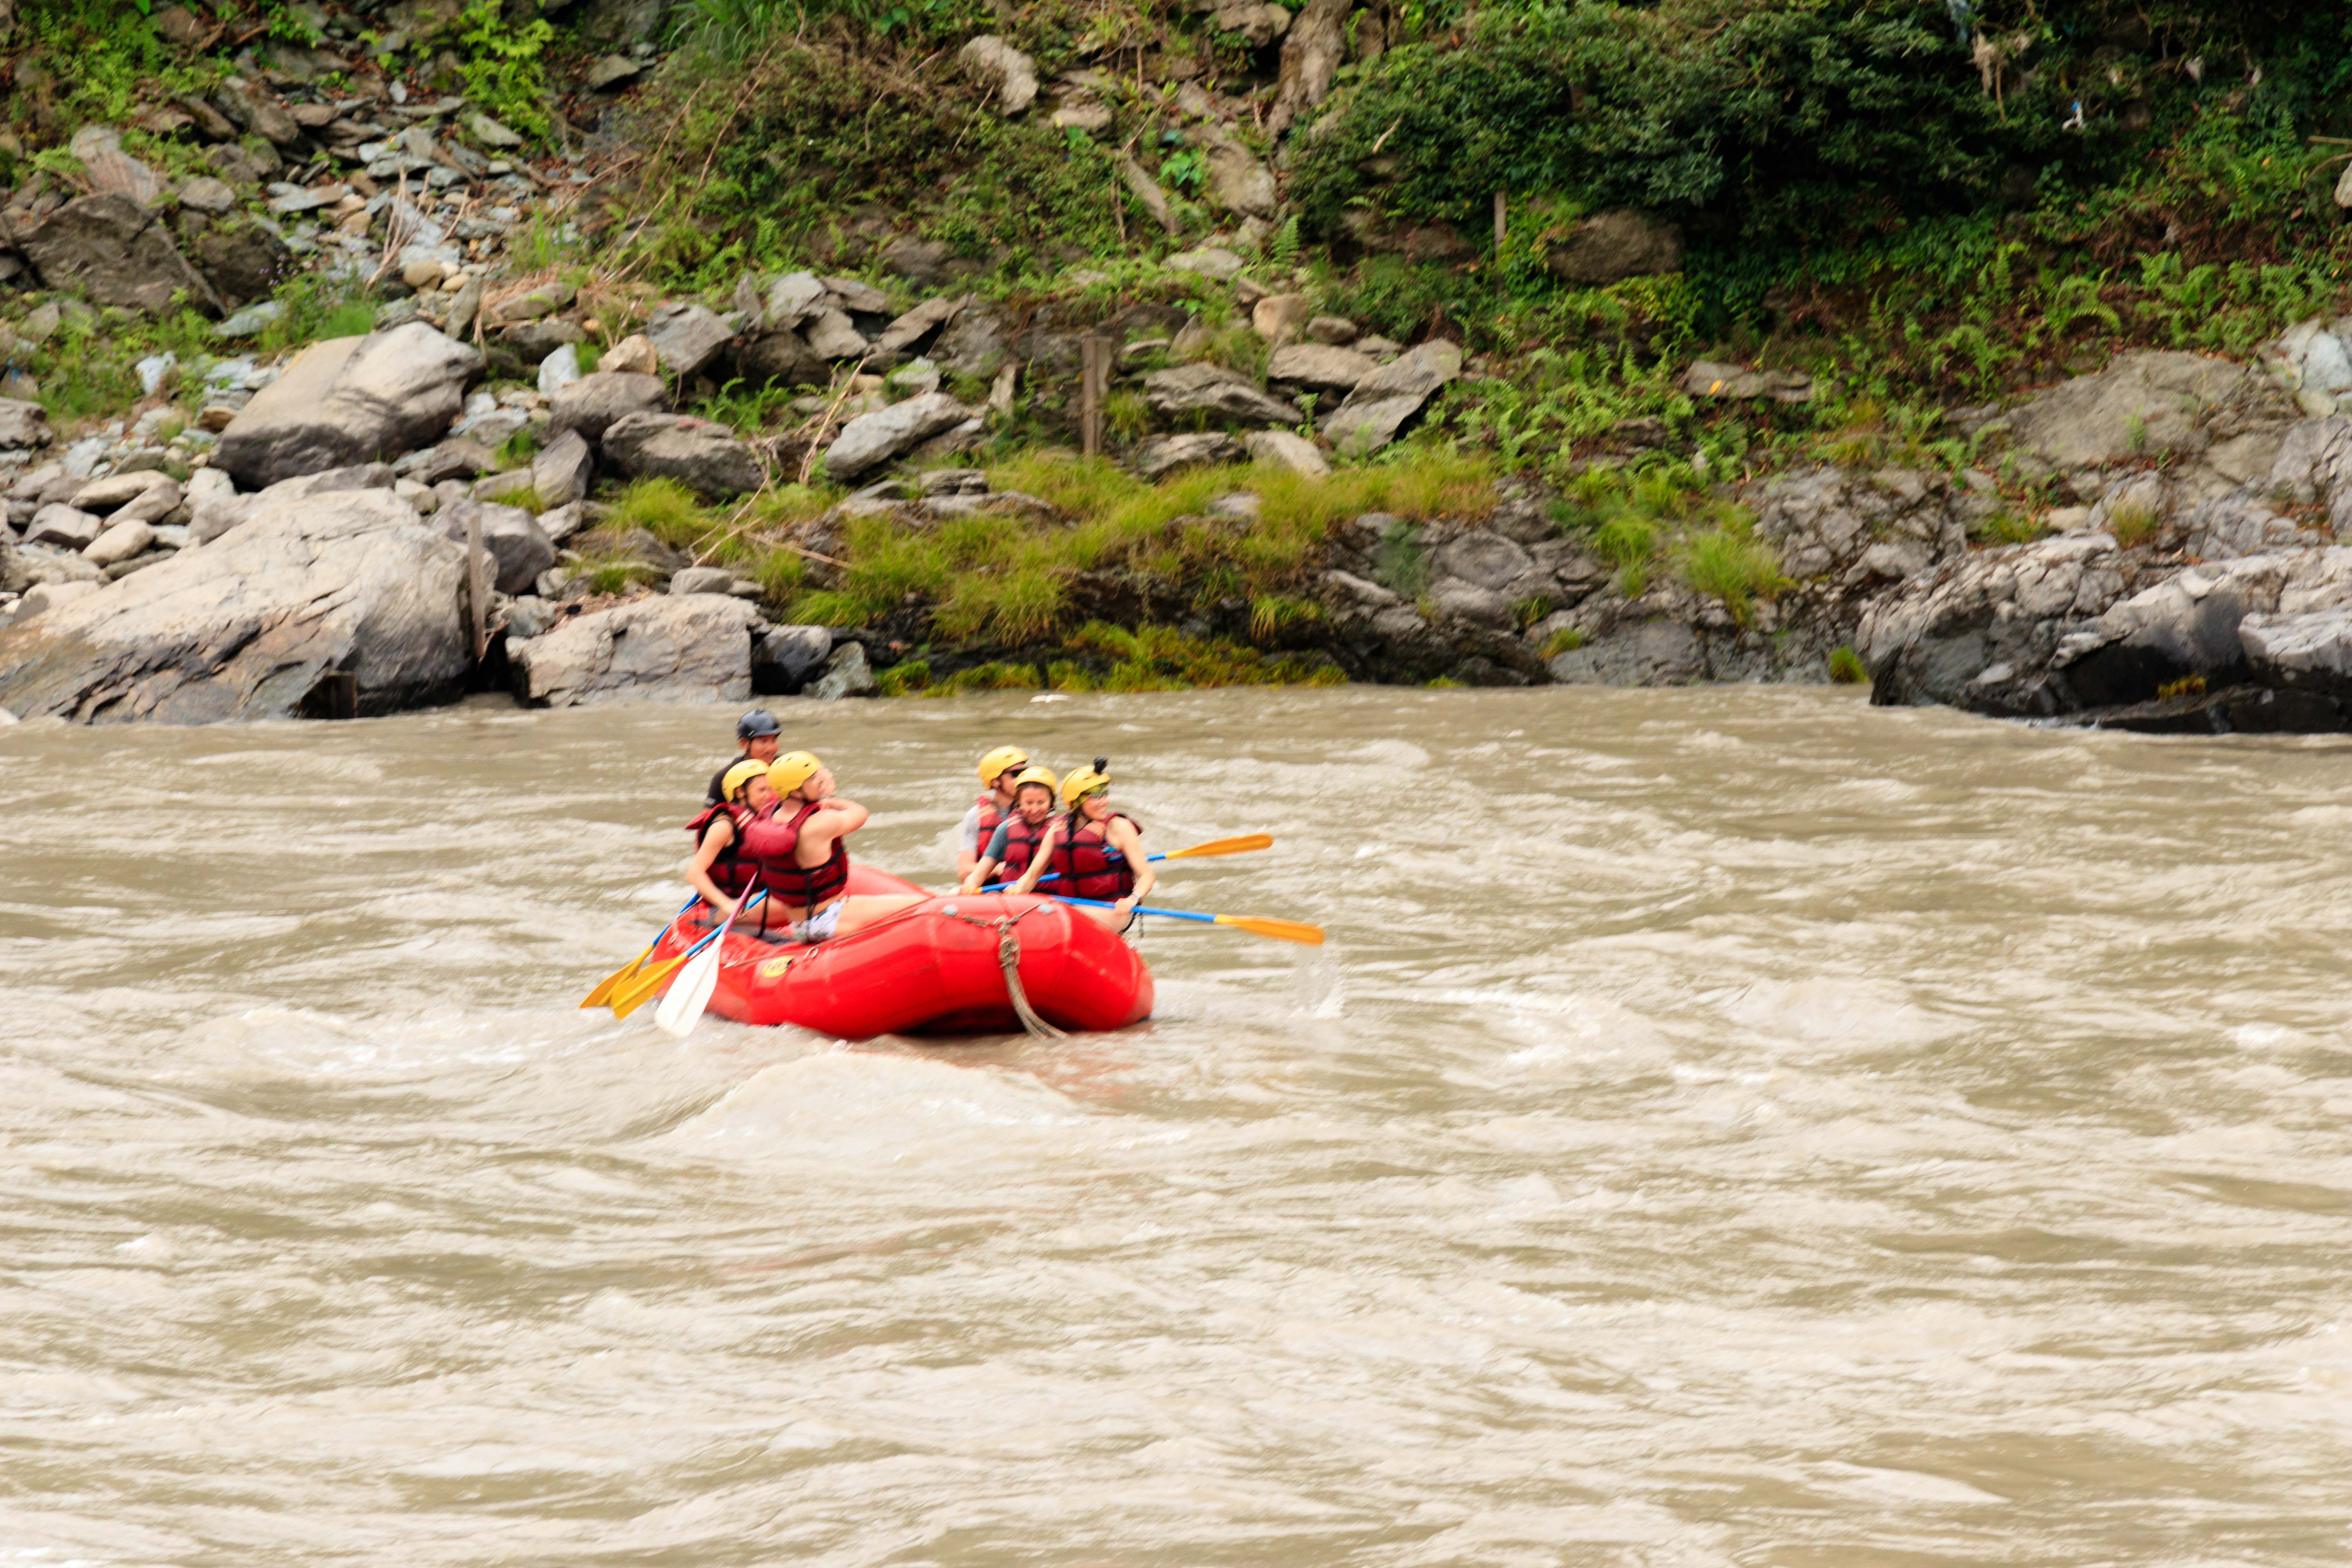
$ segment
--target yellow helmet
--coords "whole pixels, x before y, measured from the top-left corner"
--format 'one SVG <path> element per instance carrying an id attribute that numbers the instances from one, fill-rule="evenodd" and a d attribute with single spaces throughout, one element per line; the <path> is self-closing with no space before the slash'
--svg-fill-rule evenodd
<path id="1" fill-rule="evenodd" d="M 1021 787 L 1034 784 L 1042 784 L 1051 795 L 1057 786 L 1056 777 L 1049 769 L 1042 765 L 1035 765 L 1028 768 L 1018 775 L 1015 781 L 1014 791 L 1016 797 Z"/>
<path id="2" fill-rule="evenodd" d="M 779 757 L 766 768 L 772 786 L 780 796 L 788 795 L 821 771 L 823 765 L 817 757 L 806 752 L 795 752 Z"/>
<path id="3" fill-rule="evenodd" d="M 1096 758 L 1092 767 L 1075 770 L 1061 782 L 1060 792 L 1065 807 L 1076 808 L 1081 797 L 1098 789 L 1107 789 L 1110 782 L 1107 774 L 1108 758 Z"/>
<path id="4" fill-rule="evenodd" d="M 986 752 L 979 762 L 979 778 L 983 786 L 992 787 L 996 779 L 1008 770 L 1016 770 L 1026 766 L 1026 753 L 1024 749 L 1011 746 L 1002 746 Z"/>
<path id="5" fill-rule="evenodd" d="M 747 759 L 737 763 L 726 770 L 721 781 L 722 799 L 730 802 L 734 801 L 740 790 L 752 778 L 768 775 L 771 765 L 751 759 Z"/>

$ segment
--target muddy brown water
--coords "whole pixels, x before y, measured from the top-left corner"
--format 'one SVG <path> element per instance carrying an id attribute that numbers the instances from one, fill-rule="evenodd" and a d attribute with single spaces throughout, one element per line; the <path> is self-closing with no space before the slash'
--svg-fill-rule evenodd
<path id="1" fill-rule="evenodd" d="M 0 1564 L 1422 1564 L 2341 1563 L 2352 1555 L 2352 1167 L 2347 949 L 2352 752 L 2341 741 L 2159 739 L 2018 729 L 1819 690 L 1425 692 L 1359 689 L 798 707 L 785 717 L 877 813 L 858 851 L 940 882 L 977 752 L 1008 736 L 1059 768 L 1104 752 L 1156 848 L 1262 828 L 1272 853 L 1168 868 L 1166 902 L 1324 922 L 1320 951 L 1162 921 L 1148 932 L 1160 1016 L 1133 1031 L 1061 1043 L 858 1044 L 709 1021 L 685 1043 L 572 1004 L 675 907 L 685 811 L 723 752 L 730 715 L 699 709 L 525 715 L 496 705 L 343 725 L 0 732 Z"/>

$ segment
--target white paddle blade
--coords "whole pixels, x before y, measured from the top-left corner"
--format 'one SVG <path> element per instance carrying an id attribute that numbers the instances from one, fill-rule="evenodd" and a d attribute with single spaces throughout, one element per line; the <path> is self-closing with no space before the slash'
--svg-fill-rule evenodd
<path id="1" fill-rule="evenodd" d="M 682 969 L 657 1009 L 656 1021 L 660 1029 L 680 1039 L 691 1033 L 701 1017 L 716 985 L 724 938 L 711 943 Z"/>

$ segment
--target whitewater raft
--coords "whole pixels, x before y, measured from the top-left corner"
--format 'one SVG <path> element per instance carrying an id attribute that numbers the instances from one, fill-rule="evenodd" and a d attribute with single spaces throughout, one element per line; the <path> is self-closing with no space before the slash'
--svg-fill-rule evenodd
<path id="1" fill-rule="evenodd" d="M 874 926 L 812 946 L 782 945 L 730 931 L 708 1011 L 736 1021 L 759 1025 L 793 1025 L 854 1040 L 894 1033 L 948 1035 L 1015 1032 L 1024 1027 L 1007 973 L 1009 965 L 1032 1016 L 1066 1033 L 1110 1031 L 1150 1016 L 1153 1002 L 1153 977 L 1139 953 L 1107 927 L 1069 906 L 1037 897 L 936 895 L 887 873 L 853 863 L 848 890 L 851 895 L 918 894 L 926 901 Z M 648 963 L 679 956 L 705 933 L 695 911 L 681 915 L 661 937 Z"/>

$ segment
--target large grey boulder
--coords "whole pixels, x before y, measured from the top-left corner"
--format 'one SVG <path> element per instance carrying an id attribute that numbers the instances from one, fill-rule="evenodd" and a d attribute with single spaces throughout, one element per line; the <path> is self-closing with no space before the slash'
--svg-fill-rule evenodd
<path id="1" fill-rule="evenodd" d="M 619 419 L 634 414 L 661 412 L 668 407 L 667 391 L 658 376 L 645 373 L 597 371 L 583 376 L 561 389 L 549 403 L 549 433 L 551 437 L 574 429 L 591 443 L 601 441 L 607 427 Z"/>
<path id="2" fill-rule="evenodd" d="M 1266 393 L 1243 374 L 1221 366 L 1201 362 L 1152 373 L 1145 381 L 1146 396 L 1151 406 L 1164 416 L 1178 416 L 1198 414 L 1234 423 L 1256 426 L 1295 424 L 1300 418 L 1299 409 L 1289 401 Z"/>
<path id="3" fill-rule="evenodd" d="M 1578 685 L 1644 686 L 1685 685 L 1705 678 L 1706 671 L 1705 649 L 1695 629 L 1680 620 L 1656 618 L 1632 622 L 1581 647 L 1562 652 L 1549 661 L 1549 677 L 1558 683 Z"/>
<path id="4" fill-rule="evenodd" d="M 272 508 L 210 549 L 186 551 L 0 636 L 0 704 L 23 716 L 57 715 L 79 721 L 146 720 L 181 723 L 393 711 L 456 696 L 469 664 L 462 597 L 464 552 L 425 527 L 405 501 L 386 489 L 310 499 Z"/>
<path id="5" fill-rule="evenodd" d="M 636 478 L 660 476 L 677 479 L 708 500 L 724 500 L 759 489 L 765 476 L 758 456 L 727 426 L 687 416 L 645 413 L 626 416 L 604 428 L 603 439 L 604 455 L 624 474 Z"/>
<path id="6" fill-rule="evenodd" d="M 850 698 L 869 698 L 878 695 L 879 689 L 862 643 L 845 642 L 833 647 L 825 661 L 822 674 L 807 688 L 806 694 L 818 700 L 835 700 Z"/>
<path id="7" fill-rule="evenodd" d="M 1460 376 L 1463 361 L 1460 347 L 1444 340 L 1433 340 L 1411 350 L 1366 376 L 1324 424 L 1324 434 L 1341 453 L 1360 454 L 1388 444 L 1439 388 Z"/>
<path id="8" fill-rule="evenodd" d="M 198 545 L 212 542 L 246 520 L 289 501 L 340 492 L 394 489 L 396 479 L 389 464 L 372 462 L 341 467 L 279 481 L 253 495 L 239 496 L 226 487 L 227 477 L 217 469 L 200 470 L 191 479 L 189 500 L 192 508 L 189 543 Z"/>
<path id="9" fill-rule="evenodd" d="M 177 251 L 167 230 L 148 209 L 124 195 L 103 193 L 68 202 L 43 218 L 16 223 L 1 235 L 23 253 L 48 289 L 78 290 L 97 303 L 151 312 L 168 310 L 179 298 L 216 315 L 222 305 L 211 285 Z"/>
<path id="10" fill-rule="evenodd" d="M 1231 435 L 1222 432 L 1190 432 L 1163 437 L 1142 445 L 1133 458 L 1138 474 L 1150 481 L 1188 468 L 1238 464 L 1247 459 L 1249 449 Z"/>
<path id="11" fill-rule="evenodd" d="M 1682 240 L 1679 229 L 1673 225 L 1653 221 L 1630 209 L 1616 209 L 1586 218 L 1548 248 L 1547 268 L 1564 280 L 1589 285 L 1609 284 L 1627 278 L 1672 272 L 1681 268 Z"/>
<path id="12" fill-rule="evenodd" d="M 471 523 L 478 520 L 484 549 L 494 564 L 496 591 L 509 595 L 530 593 L 539 574 L 556 563 L 556 550 L 531 513 L 521 509 L 484 500 L 466 500 L 438 508 L 429 526 L 463 547 Z"/>
<path id="13" fill-rule="evenodd" d="M 38 404 L 16 399 L 0 398 L 0 448 L 22 449 L 48 445 L 52 439 L 52 433 L 47 426 L 46 407 Z"/>
<path id="14" fill-rule="evenodd" d="M 772 628 L 758 639 L 753 650 L 751 672 L 754 689 L 761 693 L 794 694 L 822 670 L 833 648 L 832 634 L 826 627 L 813 626 L 786 626 Z"/>
<path id="15" fill-rule="evenodd" d="M 2352 604 L 2339 604 L 2295 614 L 2253 614 L 2244 616 L 2237 629 L 2252 678 L 2269 687 L 2317 691 L 2338 698 L 2352 698 Z"/>
<path id="16" fill-rule="evenodd" d="M 949 394 L 931 392 L 849 420 L 824 455 L 827 474 L 835 480 L 852 479 L 971 419 L 973 414 Z"/>
<path id="17" fill-rule="evenodd" d="M 222 433 L 214 461 L 248 490 L 331 468 L 376 461 L 433 445 L 445 434 L 462 408 L 466 384 L 484 364 L 482 353 L 417 321 L 382 332 L 323 342 L 310 346 L 240 411 Z"/>
<path id="18" fill-rule="evenodd" d="M 742 701 L 751 695 L 752 628 L 760 617 L 756 605 L 728 595 L 654 595 L 572 618 L 541 637 L 509 640 L 508 653 L 520 700 L 551 707 L 638 701 Z"/>
<path id="19" fill-rule="evenodd" d="M 1309 342 L 1286 343 L 1273 350 L 1266 371 L 1270 382 L 1293 384 L 1322 394 L 1349 394 L 1379 368 L 1370 357 L 1353 349 Z"/>
<path id="20" fill-rule="evenodd" d="M 683 379 L 699 374 L 714 363 L 737 335 L 717 314 L 700 304 L 673 302 L 656 309 L 643 327 L 643 334 L 654 346 L 660 367 Z"/>
<path id="21" fill-rule="evenodd" d="M 2013 445 L 2059 470 L 2092 468 L 2171 453 L 2201 451 L 2209 443 L 2207 426 L 2216 413 L 2242 396 L 2276 398 L 2282 413 L 2287 412 L 2284 399 L 2263 376 L 2231 363 L 2181 352 L 2141 351 L 2120 355 L 2105 372 L 2067 381 L 2011 410 L 2006 417 Z"/>
<path id="22" fill-rule="evenodd" d="M 1292 431 L 1270 429 L 1253 432 L 1244 438 L 1247 456 L 1255 461 L 1275 463 L 1310 478 L 1325 477 L 1330 472 L 1328 461 L 1314 443 Z"/>
<path id="23" fill-rule="evenodd" d="M 79 551 L 94 542 L 104 526 L 102 520 L 95 514 L 61 503 L 53 503 L 40 508 L 30 521 L 24 538 L 26 544 L 43 544 Z"/>
<path id="24" fill-rule="evenodd" d="M 1950 704 L 1985 712 L 2025 717 L 2060 711 L 2068 703 L 2042 678 L 2065 630 L 2099 616 L 2126 595 L 2129 584 L 2115 539 L 2103 533 L 2084 533 L 1958 557 L 1904 583 L 1896 591 L 1870 604 L 1861 619 L 1854 646 L 1874 678 L 1873 701 L 1886 705 Z"/>

